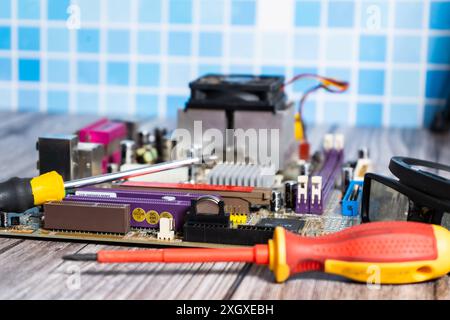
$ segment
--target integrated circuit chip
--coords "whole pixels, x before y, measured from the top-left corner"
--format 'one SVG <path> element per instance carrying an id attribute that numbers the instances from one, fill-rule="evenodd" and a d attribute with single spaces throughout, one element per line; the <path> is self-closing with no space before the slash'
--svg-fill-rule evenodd
<path id="1" fill-rule="evenodd" d="M 273 228 L 279 226 L 283 227 L 288 230 L 293 232 L 297 232 L 304 227 L 305 221 L 303 220 L 298 219 L 280 218 L 262 218 L 256 225 L 256 226 L 265 227 L 271 227 Z"/>

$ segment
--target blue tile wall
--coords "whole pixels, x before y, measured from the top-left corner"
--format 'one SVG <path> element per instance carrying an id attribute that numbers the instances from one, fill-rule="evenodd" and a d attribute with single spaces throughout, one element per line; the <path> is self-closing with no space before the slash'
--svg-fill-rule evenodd
<path id="1" fill-rule="evenodd" d="M 11 48 L 11 28 L 9 27 L 4 26 L 0 26 L 0 50 L 10 50 Z"/>
<path id="2" fill-rule="evenodd" d="M 68 109 L 69 103 L 69 97 L 68 92 L 64 91 L 60 91 L 52 90 L 53 91 L 48 91 L 47 95 L 48 113 L 53 114 L 57 114 L 66 113 L 70 110 Z"/>
<path id="3" fill-rule="evenodd" d="M 70 72 L 69 67 L 69 62 L 66 60 L 49 60 L 47 63 L 47 79 L 49 83 L 68 83 L 69 81 L 69 76 Z"/>
<path id="4" fill-rule="evenodd" d="M 191 34 L 188 32 L 183 32 L 173 31 L 175 32 L 170 32 L 168 35 L 168 53 L 169 55 L 178 56 L 189 56 L 191 53 Z"/>
<path id="5" fill-rule="evenodd" d="M 40 17 L 40 0 L 18 0 L 18 4 L 17 10 L 18 14 L 18 18 L 22 20 L 38 20 Z"/>
<path id="6" fill-rule="evenodd" d="M 136 115 L 143 117 L 175 117 L 177 109 L 183 107 L 189 93 L 188 82 L 205 73 L 249 73 L 282 74 L 289 78 L 301 72 L 317 73 L 350 81 L 350 90 L 343 95 L 313 94 L 305 104 L 304 117 L 308 123 L 369 126 L 419 127 L 429 125 L 435 112 L 442 109 L 450 95 L 450 1 L 389 0 L 294 0 L 290 1 L 218 0 L 0 0 L 0 109 L 57 113 Z M 306 80 L 287 87 L 288 95 L 296 102 L 314 81 Z M 283 10 L 282 18 L 271 18 L 276 10 Z M 45 80 L 46 86 L 38 85 Z"/>
<path id="7" fill-rule="evenodd" d="M 36 82 L 40 80 L 40 60 L 36 59 L 19 59 L 18 64 L 18 71 L 19 81 Z"/>
<path id="8" fill-rule="evenodd" d="M 7 19 L 11 17 L 11 0 L 0 0 L 0 19 Z"/>
<path id="9" fill-rule="evenodd" d="M 18 30 L 18 48 L 19 50 L 28 51 L 39 51 L 40 49 L 40 31 L 38 28 L 32 27 L 20 27 Z"/>
<path id="10" fill-rule="evenodd" d="M 0 81 L 10 81 L 11 79 L 11 59 L 4 58 L 0 58 Z"/>

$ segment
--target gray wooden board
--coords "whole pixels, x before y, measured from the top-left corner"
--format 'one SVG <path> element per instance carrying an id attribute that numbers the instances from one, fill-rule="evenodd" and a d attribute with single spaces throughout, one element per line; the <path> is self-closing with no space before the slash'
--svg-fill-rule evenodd
<path id="1" fill-rule="evenodd" d="M 99 265 L 92 263 L 65 262 L 60 258 L 64 255 L 79 252 L 95 252 L 100 249 L 119 249 L 119 247 L 92 244 L 0 238 L 0 266 L 2 273 L 0 280 L 0 299 L 281 299 L 450 299 L 450 283 L 448 277 L 421 284 L 389 286 L 369 288 L 364 284 L 356 284 L 341 278 L 316 273 L 297 276 L 282 284 L 276 284 L 267 268 L 236 263 L 200 264 L 147 264 Z M 324 134 L 331 131 L 345 133 L 345 151 L 347 158 L 354 158 L 359 147 L 368 146 L 377 172 L 388 174 L 387 166 L 392 155 L 403 155 L 450 163 L 450 135 L 435 136 L 424 130 L 406 129 L 313 127 L 308 131 L 313 150 L 318 148 Z M 33 176 L 37 174 L 35 143 L 39 135 L 51 133 L 70 133 L 97 118 L 90 116 L 78 116 L 0 113 L 0 180 L 13 176 Z"/>

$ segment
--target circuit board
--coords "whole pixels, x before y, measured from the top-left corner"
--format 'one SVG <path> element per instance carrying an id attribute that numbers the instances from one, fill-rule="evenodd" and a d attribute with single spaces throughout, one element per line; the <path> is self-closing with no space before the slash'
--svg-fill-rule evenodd
<path id="1" fill-rule="evenodd" d="M 38 167 L 42 175 L 54 171 L 64 179 L 65 196 L 53 201 L 43 201 L 41 206 L 20 213 L 0 211 L 0 236 L 41 239 L 149 246 L 174 246 L 207 247 L 243 246 L 265 243 L 272 238 L 275 228 L 280 226 L 299 235 L 314 237 L 336 232 L 359 223 L 358 210 L 362 192 L 359 183 L 354 191 L 349 183 L 362 174 L 342 175 L 343 169 L 357 170 L 359 162 L 364 161 L 364 168 L 368 168 L 367 158 L 363 153 L 354 164 L 344 163 L 344 135 L 337 133 L 328 133 L 323 138 L 323 144 L 313 155 L 306 140 L 300 143 L 294 139 L 294 115 L 294 103 L 288 102 L 282 89 L 283 77 L 246 77 L 245 84 L 235 83 L 237 78 L 211 76 L 193 83 L 189 108 L 178 114 L 177 128 L 195 133 L 193 122 L 202 121 L 206 127 L 221 127 L 225 124 L 236 129 L 235 135 L 245 130 L 272 129 L 278 134 L 273 137 L 258 137 L 251 143 L 258 148 L 247 148 L 246 133 L 232 143 L 232 153 L 229 144 L 221 143 L 214 148 L 222 157 L 213 161 L 205 160 L 202 148 L 194 141 L 189 142 L 187 150 L 181 148 L 184 139 L 164 129 L 153 128 L 153 133 L 140 127 L 139 123 L 101 119 L 72 134 L 40 137 L 37 144 L 39 155 Z M 237 92 L 232 97 L 248 96 L 249 92 L 262 101 L 241 101 L 237 104 L 228 98 L 230 88 Z M 108 180 L 106 185 L 100 185 L 96 179 L 107 172 L 127 174 L 122 177 Z M 128 175 L 130 170 L 147 170 L 149 165 L 165 167 L 150 174 Z M 67 188 L 67 182 L 93 178 L 93 183 Z M 226 110 L 226 118 L 217 123 L 217 109 Z M 250 151 L 264 150 L 270 146 L 271 157 L 264 157 L 257 152 Z M 227 93 L 216 106 L 218 88 Z M 177 160 L 184 165 L 173 166 Z M 211 98 L 207 101 L 198 97 Z"/>

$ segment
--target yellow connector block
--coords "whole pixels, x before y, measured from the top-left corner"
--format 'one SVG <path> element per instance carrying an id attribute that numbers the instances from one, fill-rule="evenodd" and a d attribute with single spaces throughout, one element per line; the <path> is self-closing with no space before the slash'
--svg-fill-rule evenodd
<path id="1" fill-rule="evenodd" d="M 233 226 L 245 224 L 247 223 L 247 215 L 245 214 L 236 213 L 232 213 L 231 215 L 230 213 L 230 221 L 232 222 Z"/>

